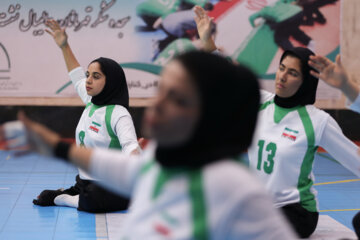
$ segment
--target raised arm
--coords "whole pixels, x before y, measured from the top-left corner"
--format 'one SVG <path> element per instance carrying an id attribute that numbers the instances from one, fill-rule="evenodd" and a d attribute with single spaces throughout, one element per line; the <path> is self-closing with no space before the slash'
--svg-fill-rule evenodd
<path id="1" fill-rule="evenodd" d="M 65 28 L 61 28 L 56 20 L 50 20 L 46 21 L 46 26 L 50 28 L 44 30 L 51 35 L 56 43 L 60 48 L 63 54 L 66 65 L 68 72 L 80 66 L 80 65 L 72 51 L 68 42 L 68 37 L 65 31 Z"/>
<path id="2" fill-rule="evenodd" d="M 196 23 L 199 36 L 203 45 L 203 50 L 207 52 L 212 52 L 216 50 L 217 48 L 215 44 L 214 40 L 212 37 L 211 30 L 211 26 L 213 19 L 208 16 L 206 11 L 201 7 L 199 6 L 195 6 L 194 9 L 195 15 L 196 15 L 194 19 Z"/>
<path id="3" fill-rule="evenodd" d="M 335 63 L 331 61 L 327 58 L 322 56 L 310 56 L 309 65 L 316 69 L 319 73 L 312 71 L 311 72 L 312 75 L 321 79 L 332 87 L 340 89 L 347 97 L 351 102 L 354 102 L 358 96 L 360 91 L 359 87 L 355 81 L 351 80 L 346 70 L 341 63 L 340 56 L 341 55 L 337 55 Z"/>
<path id="4" fill-rule="evenodd" d="M 68 37 L 65 31 L 65 28 L 60 28 L 58 22 L 54 20 L 48 20 L 45 25 L 50 28 L 44 30 L 51 35 L 56 43 L 60 48 L 63 54 L 64 60 L 71 80 L 78 94 L 84 103 L 86 104 L 90 101 L 91 97 L 87 94 L 85 86 L 86 76 L 84 72 L 72 51 L 68 42 Z"/>

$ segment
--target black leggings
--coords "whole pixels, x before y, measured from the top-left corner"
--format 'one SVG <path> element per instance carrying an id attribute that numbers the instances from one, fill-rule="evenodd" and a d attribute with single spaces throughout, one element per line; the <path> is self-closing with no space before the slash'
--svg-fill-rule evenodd
<path id="1" fill-rule="evenodd" d="M 310 212 L 303 208 L 300 203 L 293 203 L 295 204 L 290 204 L 285 206 L 281 208 L 285 216 L 289 221 L 296 233 L 302 238 L 306 238 L 310 236 L 315 230 L 318 222 L 319 214 L 318 212 Z"/>
<path id="2" fill-rule="evenodd" d="M 360 212 L 358 212 L 354 217 L 352 222 L 353 224 L 354 229 L 356 234 L 359 240 L 360 238 Z"/>
<path id="3" fill-rule="evenodd" d="M 79 174 L 76 177 L 76 184 L 72 187 L 66 190 L 62 193 L 72 195 L 79 195 L 79 201 L 78 210 L 90 212 L 95 213 L 102 213 L 116 211 L 124 210 L 128 208 L 129 203 L 129 199 L 125 197 L 120 196 L 98 185 L 96 181 L 84 180 L 80 179 Z"/>

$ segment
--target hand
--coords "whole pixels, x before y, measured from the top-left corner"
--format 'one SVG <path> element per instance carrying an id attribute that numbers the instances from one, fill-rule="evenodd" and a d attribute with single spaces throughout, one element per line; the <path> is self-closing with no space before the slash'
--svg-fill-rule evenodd
<path id="1" fill-rule="evenodd" d="M 309 72 L 314 76 L 321 79 L 331 86 L 340 89 L 342 89 L 346 84 L 349 80 L 348 75 L 341 63 L 339 54 L 336 58 L 336 63 L 334 63 L 327 58 L 322 56 L 310 56 L 309 65 L 316 69 L 319 73 L 313 71 Z"/>
<path id="2" fill-rule="evenodd" d="M 144 138 L 140 138 L 139 140 L 138 138 L 138 143 L 141 149 L 144 150 L 148 143 L 148 140 Z"/>
<path id="3" fill-rule="evenodd" d="M 2 149 L 8 150 L 23 151 L 27 151 L 29 150 L 29 146 L 28 144 L 26 130 L 24 124 L 20 121 L 12 121 L 6 123 L 2 125 L 0 125 L 0 141 Z"/>
<path id="4" fill-rule="evenodd" d="M 60 140 L 60 136 L 54 132 L 42 125 L 29 119 L 23 112 L 19 112 L 18 117 L 19 121 L 10 122 L 0 126 L 0 140 L 5 142 L 6 149 L 11 150 L 18 150 L 27 151 L 31 150 L 39 152 L 41 154 L 51 156 L 54 148 Z"/>
<path id="5" fill-rule="evenodd" d="M 203 44 L 204 50 L 210 52 L 216 50 L 216 46 L 212 38 L 211 28 L 213 19 L 208 16 L 206 12 L 203 8 L 199 6 L 195 6 L 194 9 L 195 15 L 196 13 L 195 19 L 194 17 L 197 27 L 198 33 Z"/>
<path id="6" fill-rule="evenodd" d="M 330 60 L 324 57 L 320 56 L 310 56 L 309 65 L 319 71 L 320 73 L 313 71 L 310 72 L 312 75 L 321 79 L 331 86 L 340 89 L 343 93 L 351 102 L 355 101 L 358 96 L 360 92 L 360 88 L 356 82 L 356 81 L 350 79 L 345 69 L 342 65 L 340 59 L 339 54 L 336 58 L 336 63 L 331 62 Z"/>
<path id="7" fill-rule="evenodd" d="M 65 31 L 65 28 L 60 28 L 60 26 L 57 21 L 56 21 L 52 19 L 46 21 L 45 25 L 51 29 L 45 29 L 45 31 L 51 35 L 54 39 L 57 45 L 61 48 L 62 48 L 68 45 L 68 37 Z"/>

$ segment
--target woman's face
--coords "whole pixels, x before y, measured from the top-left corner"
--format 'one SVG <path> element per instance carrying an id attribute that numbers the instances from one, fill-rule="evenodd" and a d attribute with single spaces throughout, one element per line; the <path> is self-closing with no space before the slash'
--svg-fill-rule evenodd
<path id="1" fill-rule="evenodd" d="M 93 97 L 97 95 L 102 91 L 104 87 L 106 82 L 106 78 L 104 74 L 101 70 L 100 64 L 97 62 L 92 62 L 88 67 L 86 74 L 87 79 L 86 80 L 86 90 L 88 95 Z"/>
<path id="2" fill-rule="evenodd" d="M 199 119 L 200 113 L 200 98 L 196 88 L 191 79 L 191 77 L 179 61 L 171 61 L 164 69 L 161 75 L 161 78 L 157 95 L 153 106 L 148 108 L 145 113 L 143 125 L 143 131 L 146 137 L 150 137 L 157 141 L 160 146 L 176 146 L 187 141 L 190 137 Z"/>
<path id="3" fill-rule="evenodd" d="M 301 62 L 298 58 L 288 55 L 282 60 L 276 73 L 275 85 L 276 93 L 279 97 L 287 98 L 292 96 L 297 92 L 300 87 L 302 83 L 303 79 L 301 68 Z"/>

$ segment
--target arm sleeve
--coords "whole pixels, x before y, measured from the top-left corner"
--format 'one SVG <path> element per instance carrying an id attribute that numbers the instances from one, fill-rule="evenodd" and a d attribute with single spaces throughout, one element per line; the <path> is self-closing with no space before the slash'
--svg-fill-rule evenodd
<path id="1" fill-rule="evenodd" d="M 353 111 L 360 113 L 360 93 L 353 103 L 350 103 L 348 99 L 347 102 L 348 108 L 352 110 Z"/>
<path id="2" fill-rule="evenodd" d="M 115 133 L 118 137 L 119 141 L 121 144 L 122 148 L 125 153 L 130 154 L 133 150 L 138 149 L 136 150 L 141 151 L 140 147 L 139 147 L 136 134 L 134 125 L 132 119 L 130 115 L 127 115 L 120 117 L 115 127 Z"/>
<path id="3" fill-rule="evenodd" d="M 319 145 L 325 149 L 329 154 L 345 167 L 359 177 L 360 177 L 360 156 L 358 153 L 358 146 L 348 139 L 342 132 L 340 128 L 336 122 L 333 118 L 329 117 L 329 119 L 321 137 Z"/>
<path id="4" fill-rule="evenodd" d="M 91 96 L 90 96 L 87 94 L 85 84 L 86 80 L 86 76 L 83 69 L 81 67 L 77 67 L 69 72 L 69 76 L 73 85 L 74 85 L 75 89 L 82 100 L 86 105 L 91 99 Z"/>
<path id="5" fill-rule="evenodd" d="M 126 196 L 130 196 L 135 185 L 136 179 L 139 171 L 143 163 L 142 156 L 130 156 L 120 151 L 113 150 L 107 149 L 102 149 L 98 148 L 93 150 L 90 162 L 89 173 L 97 179 L 101 181 L 98 182 L 105 187 L 115 192 L 122 194 Z"/>
<path id="6" fill-rule="evenodd" d="M 274 208 L 270 198 L 264 193 L 258 192 L 247 196 L 246 198 L 242 198 L 242 201 L 234 205 L 235 206 L 228 220 L 229 229 L 225 233 L 224 239 L 234 240 L 239 239 L 248 239 L 261 240 L 265 239 L 270 240 L 293 240 L 297 239 L 295 235 L 279 210 Z"/>

